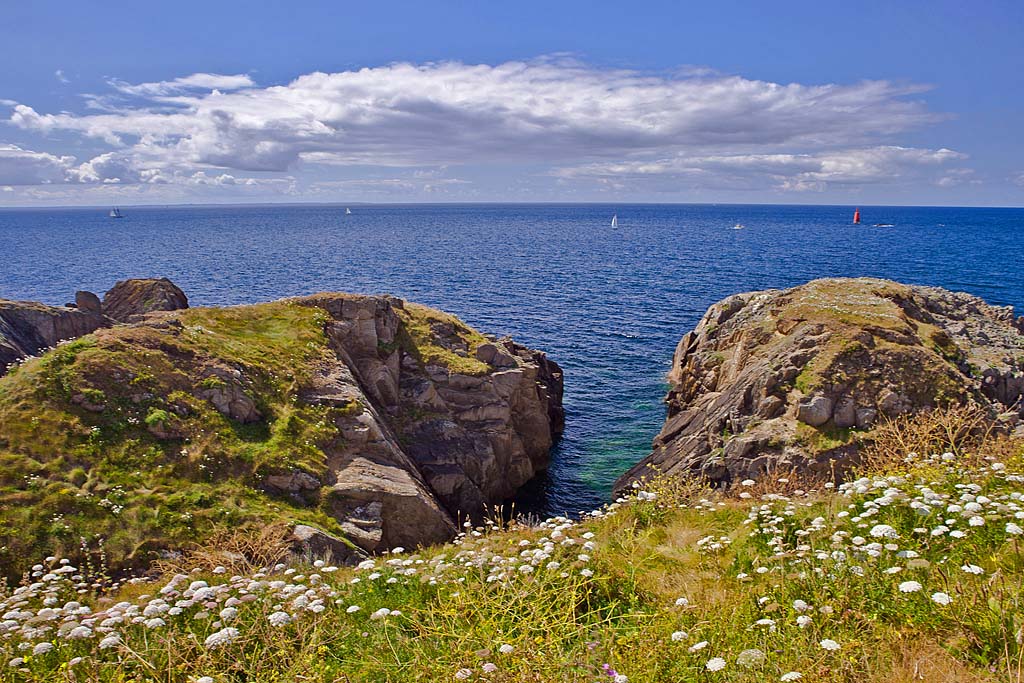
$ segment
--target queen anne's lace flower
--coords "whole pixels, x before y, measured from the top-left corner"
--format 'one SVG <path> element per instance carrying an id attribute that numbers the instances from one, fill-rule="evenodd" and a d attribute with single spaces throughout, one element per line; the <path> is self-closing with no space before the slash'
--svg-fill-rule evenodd
<path id="1" fill-rule="evenodd" d="M 715 672 L 722 670 L 726 667 L 726 660 L 720 657 L 714 657 L 706 662 L 706 668 L 708 671 Z"/>
<path id="2" fill-rule="evenodd" d="M 282 611 L 276 611 L 268 616 L 268 620 L 271 625 L 277 627 L 283 626 L 291 622 L 293 618 L 289 613 Z"/>
<path id="3" fill-rule="evenodd" d="M 238 638 L 239 632 L 236 628 L 230 627 L 226 627 L 209 635 L 204 642 L 205 647 L 209 649 L 215 649 L 226 645 Z"/>

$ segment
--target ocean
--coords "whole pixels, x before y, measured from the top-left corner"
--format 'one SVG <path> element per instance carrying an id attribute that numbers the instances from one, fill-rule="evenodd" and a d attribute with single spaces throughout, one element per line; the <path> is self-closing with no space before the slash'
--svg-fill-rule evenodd
<path id="1" fill-rule="evenodd" d="M 699 205 L 354 205 L 347 217 L 342 206 L 265 206 L 124 208 L 125 219 L 112 220 L 100 209 L 0 209 L 0 298 L 66 303 L 79 288 L 103 294 L 117 279 L 166 275 L 184 289 L 193 305 L 241 304 L 328 290 L 393 294 L 451 312 L 482 331 L 508 335 L 546 352 L 565 369 L 567 427 L 547 474 L 531 484 L 520 500 L 520 508 L 545 514 L 591 510 L 607 500 L 613 479 L 646 453 L 663 420 L 664 379 L 676 344 L 713 302 L 737 292 L 790 286 L 824 276 L 874 276 L 971 292 L 995 304 L 1024 305 L 1024 209 L 909 207 L 861 207 L 863 225 L 851 225 L 853 206 Z"/>

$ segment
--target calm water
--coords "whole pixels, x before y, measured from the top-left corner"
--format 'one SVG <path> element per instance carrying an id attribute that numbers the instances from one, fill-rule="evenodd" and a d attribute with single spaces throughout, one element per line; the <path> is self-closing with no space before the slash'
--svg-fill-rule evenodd
<path id="1" fill-rule="evenodd" d="M 738 291 L 789 286 L 821 276 L 878 276 L 969 291 L 995 303 L 1024 307 L 1024 209 L 895 208 L 861 207 L 866 226 L 851 226 L 851 207 L 666 205 L 409 205 L 353 207 L 353 216 L 342 216 L 340 207 L 205 207 L 128 209 L 124 220 L 111 220 L 100 210 L 0 210 L 0 297 L 62 304 L 83 288 L 102 294 L 115 280 L 136 276 L 168 276 L 182 287 L 194 305 L 247 303 L 325 290 L 394 294 L 452 312 L 483 331 L 505 334 L 548 353 L 566 369 L 567 432 L 554 455 L 550 473 L 529 493 L 532 505 L 549 512 L 589 510 L 605 500 L 614 477 L 646 454 L 663 418 L 663 379 L 678 339 L 697 322 L 708 305 Z M 619 229 L 608 227 L 613 212 L 619 215 Z M 893 223 L 891 228 L 870 228 L 873 223 Z"/>

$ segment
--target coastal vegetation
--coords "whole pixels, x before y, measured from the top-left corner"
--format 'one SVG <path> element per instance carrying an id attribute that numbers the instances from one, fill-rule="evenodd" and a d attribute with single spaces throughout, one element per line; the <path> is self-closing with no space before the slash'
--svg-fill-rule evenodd
<path id="1" fill-rule="evenodd" d="M 448 407 L 431 387 L 421 404 L 398 397 L 398 359 L 407 357 L 406 376 L 426 372 L 483 378 L 493 368 L 473 355 L 488 340 L 453 316 L 409 302 L 342 295 L 321 295 L 314 300 L 293 299 L 255 305 L 164 311 L 133 323 L 104 327 L 14 364 L 0 380 L 0 575 L 16 579 L 35 558 L 54 553 L 77 563 L 102 559 L 112 570 L 141 569 L 191 543 L 213 537 L 225 528 L 256 530 L 279 521 L 312 526 L 355 550 L 338 507 L 352 492 L 335 493 L 325 488 L 349 459 L 346 448 L 356 448 L 364 455 L 391 448 L 373 410 L 385 403 L 398 443 L 415 445 L 422 437 L 400 433 L 403 428 L 415 429 L 428 418 L 448 419 Z M 128 280 L 113 290 L 149 302 L 153 287 L 178 289 L 168 281 Z M 457 396 L 462 411 L 499 400 L 471 386 Z M 517 410 L 547 410 L 524 399 Z M 362 374 L 369 378 L 369 395 L 358 385 Z M 421 484 L 411 484 L 422 497 L 432 496 Z M 356 482 L 355 494 L 373 482 Z M 374 319 L 374 305 L 388 314 Z M 407 497 L 412 489 L 395 489 L 395 494 Z M 71 309 L 42 308 L 60 315 Z M 123 318 L 135 315 L 126 303 Z M 507 367 L 520 362 L 504 355 Z"/>
<path id="2" fill-rule="evenodd" d="M 317 475 L 326 466 L 316 446 L 336 437 L 328 408 L 297 401 L 298 392 L 318 363 L 330 354 L 323 330 L 325 316 L 321 310 L 281 302 L 248 307 L 185 310 L 163 327 L 118 326 L 72 341 L 20 365 L 0 380 L 0 510 L 0 564 L 9 572 L 22 570 L 29 558 L 52 553 L 77 560 L 102 554 L 115 568 L 146 565 L 154 549 L 174 547 L 200 539 L 222 526 L 260 525 L 283 516 L 338 532 L 336 521 L 316 508 L 268 497 L 255 487 L 263 474 L 296 468 Z M 206 397 L 232 395 L 240 412 L 223 415 Z M 242 421 L 249 411 L 261 420 Z"/>
<path id="3" fill-rule="evenodd" d="M 273 531 L 228 533 L 217 541 L 232 552 L 200 546 L 141 577 L 113 582 L 100 565 L 76 565 L 54 555 L 37 563 L 3 598 L 3 679 L 14 681 L 435 681 L 439 680 L 619 682 L 664 681 L 1020 681 L 1024 564 L 1020 551 L 1024 521 L 1024 443 L 977 428 L 976 415 L 963 411 L 937 411 L 887 423 L 864 466 L 841 484 L 783 473 L 723 490 L 661 475 L 637 484 L 628 496 L 577 521 L 557 517 L 540 523 L 490 521 L 466 527 L 453 544 L 409 551 L 399 548 L 350 568 L 289 558 Z"/>

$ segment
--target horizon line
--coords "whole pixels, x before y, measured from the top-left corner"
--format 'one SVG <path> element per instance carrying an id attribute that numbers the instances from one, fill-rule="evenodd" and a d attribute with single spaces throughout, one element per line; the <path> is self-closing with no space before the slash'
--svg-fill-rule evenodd
<path id="1" fill-rule="evenodd" d="M 293 202 L 264 201 L 260 202 L 224 202 L 117 204 L 73 204 L 0 206 L 0 211 L 51 210 L 83 210 L 87 209 L 106 210 L 113 206 L 132 209 L 284 207 L 423 206 L 464 206 L 468 205 L 517 206 L 767 206 L 790 207 L 837 207 L 912 208 L 1011 209 L 1024 209 L 1024 205 L 1006 205 L 984 204 L 973 205 L 953 204 L 912 204 L 831 203 L 749 202 L 710 202 L 608 201 L 461 201 L 439 202 L 372 202 L 368 201 L 350 202 L 331 201 L 327 202 L 298 201 Z"/>

